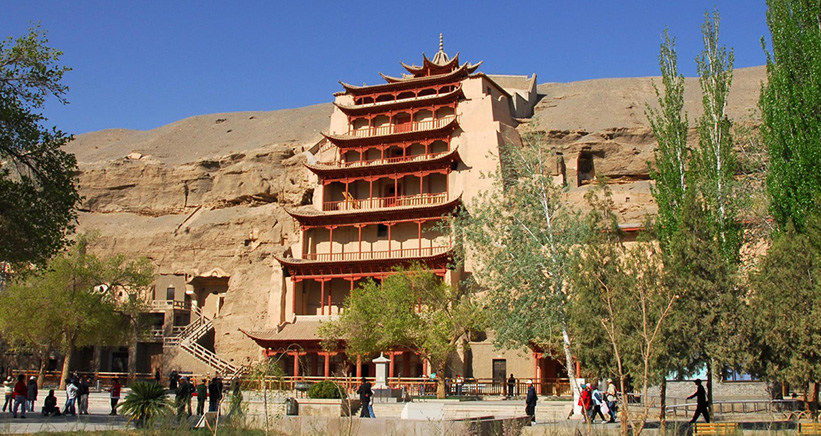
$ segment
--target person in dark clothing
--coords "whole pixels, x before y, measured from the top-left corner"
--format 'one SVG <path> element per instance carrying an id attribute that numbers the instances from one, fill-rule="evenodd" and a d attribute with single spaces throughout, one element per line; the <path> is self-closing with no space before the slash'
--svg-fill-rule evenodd
<path id="1" fill-rule="evenodd" d="M 512 374 L 511 372 L 510 377 L 507 381 L 507 396 L 509 397 L 513 397 L 514 395 L 515 386 L 516 380 L 514 377 L 513 372 Z"/>
<path id="2" fill-rule="evenodd" d="M 178 374 L 176 370 L 173 370 L 169 375 L 169 390 L 176 392 L 176 390 L 178 386 Z"/>
<path id="3" fill-rule="evenodd" d="M 207 379 L 203 378 L 200 383 L 197 387 L 197 415 L 204 415 L 204 410 L 205 402 L 207 398 L 208 391 L 207 386 Z"/>
<path id="4" fill-rule="evenodd" d="M 697 402 L 697 406 L 693 418 L 688 422 L 695 423 L 700 415 L 704 415 L 705 422 L 709 423 L 710 419 L 708 407 L 708 403 L 706 397 L 706 392 L 699 378 L 694 381 L 697 387 L 696 392 L 690 396 L 687 397 L 687 399 L 696 398 Z"/>
<path id="5" fill-rule="evenodd" d="M 177 421 L 181 422 L 187 419 L 189 415 L 187 413 L 190 406 L 190 401 L 192 390 L 192 388 L 185 377 L 182 377 L 178 386 L 175 392 L 175 404 L 177 412 Z"/>
<path id="6" fill-rule="evenodd" d="M 27 410 L 30 412 L 34 412 L 34 404 L 37 400 L 38 388 L 36 377 L 32 376 L 29 380 L 27 384 Z"/>
<path id="7" fill-rule="evenodd" d="M 53 388 L 47 396 L 44 401 L 44 405 L 42 409 L 42 414 L 45 416 L 60 416 L 61 414 L 59 408 L 57 405 L 57 399 L 55 395 Z"/>
<path id="8" fill-rule="evenodd" d="M 373 398 L 372 386 L 364 377 L 361 379 L 361 383 L 356 392 L 359 396 L 361 404 L 361 408 L 360 417 L 373 417 L 370 413 L 370 404 Z"/>
<path id="9" fill-rule="evenodd" d="M 527 392 L 525 413 L 531 418 L 531 422 L 536 422 L 535 415 L 535 409 L 538 399 L 535 388 L 533 384 L 532 380 L 528 380 L 527 383 L 528 388 Z"/>
<path id="10" fill-rule="evenodd" d="M 361 406 L 360 418 L 370 418 L 371 416 L 369 412 L 369 404 L 373 396 L 373 392 L 371 388 L 371 384 L 363 377 L 362 382 L 357 390 L 357 392 L 359 395 Z"/>
<path id="11" fill-rule="evenodd" d="M 221 398 L 222 390 L 221 385 L 221 381 L 217 377 L 213 377 L 208 385 L 209 405 L 209 412 L 218 412 L 219 408 L 219 403 Z"/>

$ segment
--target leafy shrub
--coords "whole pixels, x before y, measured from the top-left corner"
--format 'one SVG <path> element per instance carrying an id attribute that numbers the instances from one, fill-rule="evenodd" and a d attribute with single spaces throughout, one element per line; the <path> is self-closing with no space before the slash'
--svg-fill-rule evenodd
<path id="1" fill-rule="evenodd" d="M 131 390 L 126 396 L 123 402 L 117 406 L 123 414 L 130 416 L 130 421 L 135 420 L 140 426 L 150 425 L 156 418 L 170 414 L 172 407 L 170 401 L 167 399 L 165 390 L 160 384 L 151 382 L 135 382 L 130 386 Z"/>
<path id="2" fill-rule="evenodd" d="M 321 381 L 321 382 L 314 384 L 308 389 L 308 398 L 329 399 L 339 399 L 343 398 L 344 390 L 341 386 L 331 381 Z"/>

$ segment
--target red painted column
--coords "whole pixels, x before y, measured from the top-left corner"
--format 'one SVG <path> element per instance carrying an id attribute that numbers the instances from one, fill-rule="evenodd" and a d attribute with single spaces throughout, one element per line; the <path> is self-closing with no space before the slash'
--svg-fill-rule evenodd
<path id="1" fill-rule="evenodd" d="M 360 258 L 361 260 L 362 252 L 362 225 L 357 225 L 358 231 L 358 258 Z"/>
<path id="2" fill-rule="evenodd" d="M 361 380 L 362 376 L 362 365 L 361 356 L 357 356 L 356 365 L 356 376 L 357 380 Z"/>
<path id="3" fill-rule="evenodd" d="M 325 288 L 325 280 L 320 280 L 321 292 L 320 304 L 321 306 L 321 315 L 325 315 L 324 310 Z"/>
<path id="4" fill-rule="evenodd" d="M 330 239 L 329 244 L 330 249 L 329 250 L 329 260 L 333 260 L 333 233 L 335 226 L 329 226 L 329 234 L 330 232 L 329 239 Z"/>
<path id="5" fill-rule="evenodd" d="M 388 250 L 388 257 L 392 256 L 391 255 L 391 249 L 392 243 L 391 245 L 392 239 L 392 234 L 391 236 L 392 231 L 393 223 L 389 223 L 387 224 L 388 228 L 388 245 L 389 243 Z"/>
<path id="6" fill-rule="evenodd" d="M 324 356 L 324 378 L 328 378 L 330 374 L 330 357 L 331 357 L 329 352 L 322 352 L 318 354 L 320 354 Z"/>
<path id="7" fill-rule="evenodd" d="M 293 371 L 294 377 L 298 377 L 299 375 L 299 353 L 297 352 L 292 352 L 288 354 L 290 354 L 293 356 L 294 360 L 293 367 Z"/>
<path id="8" fill-rule="evenodd" d="M 400 352 L 389 352 L 388 355 L 390 356 L 389 369 L 388 377 L 394 377 L 395 375 L 395 371 L 394 373 L 395 367 L 395 357 L 397 353 L 402 353 Z"/>
<path id="9" fill-rule="evenodd" d="M 422 229 L 422 221 L 420 220 L 421 221 L 417 221 L 418 227 L 418 240 L 419 252 L 419 256 L 422 256 L 422 241 L 421 237 Z"/>

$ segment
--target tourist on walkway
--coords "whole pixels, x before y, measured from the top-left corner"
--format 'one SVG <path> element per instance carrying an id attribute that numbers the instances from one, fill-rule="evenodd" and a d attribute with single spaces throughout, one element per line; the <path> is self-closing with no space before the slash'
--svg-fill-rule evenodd
<path id="1" fill-rule="evenodd" d="M 222 392 L 220 379 L 217 377 L 215 377 L 210 380 L 208 387 L 209 403 L 209 412 L 219 412 L 219 405 L 221 398 Z"/>
<path id="2" fill-rule="evenodd" d="M 27 403 L 27 407 L 29 412 L 34 412 L 34 403 L 36 402 L 38 393 L 38 387 L 37 382 L 35 376 L 31 376 L 27 384 L 27 397 L 26 395 Z"/>
<path id="3" fill-rule="evenodd" d="M 616 423 L 617 401 L 617 392 L 616 387 L 612 379 L 607 379 L 608 387 L 607 386 L 606 397 L 607 405 L 609 410 L 610 418 L 609 423 Z"/>
<path id="4" fill-rule="evenodd" d="M 75 382 L 71 379 L 66 379 L 66 393 L 67 399 L 64 408 L 64 414 L 69 415 L 76 416 L 76 408 L 75 406 L 79 388 L 74 384 Z"/>
<path id="5" fill-rule="evenodd" d="M 604 404 L 604 400 L 600 391 L 599 390 L 597 385 L 593 385 L 591 394 L 592 406 L 589 412 L 590 416 L 590 422 L 594 423 L 597 414 L 601 418 L 602 423 L 607 422 L 602 412 L 602 405 Z"/>
<path id="6" fill-rule="evenodd" d="M 26 383 L 24 374 L 19 374 L 15 385 L 13 389 L 14 401 L 13 414 L 13 418 L 17 418 L 18 408 L 21 410 L 21 418 L 25 418 L 26 406 L 28 389 Z"/>
<path id="7" fill-rule="evenodd" d="M 373 394 L 370 383 L 363 377 L 360 385 L 357 390 L 361 404 L 360 418 L 367 418 L 371 417 L 369 408 L 370 404 Z"/>
<path id="8" fill-rule="evenodd" d="M 42 409 L 42 414 L 45 416 L 60 416 L 61 414 L 59 408 L 57 405 L 57 399 L 55 395 L 53 388 L 44 400 L 44 405 Z"/>
<path id="9" fill-rule="evenodd" d="M 203 415 L 205 408 L 204 408 L 208 390 L 207 387 L 207 379 L 203 378 L 200 384 L 196 387 L 197 395 L 197 415 Z"/>
<path id="10" fill-rule="evenodd" d="M 6 412 L 7 406 L 9 411 L 11 411 L 13 404 L 13 393 L 14 383 L 13 379 L 11 375 L 10 375 L 4 380 L 3 384 L 5 397 L 5 401 L 3 407 L 3 412 Z"/>
<path id="11" fill-rule="evenodd" d="M 178 386 L 178 374 L 176 370 L 173 370 L 169 375 L 169 390 L 175 393 Z"/>
<path id="12" fill-rule="evenodd" d="M 534 385 L 532 380 L 528 380 L 527 383 L 528 389 L 527 387 L 526 405 L 525 414 L 531 417 L 531 422 L 536 423 L 535 414 L 535 410 L 538 399 Z"/>
<path id="13" fill-rule="evenodd" d="M 78 386 L 78 407 L 80 415 L 88 415 L 88 402 L 90 390 L 90 383 L 88 378 L 82 378 L 81 376 Z"/>
<path id="14" fill-rule="evenodd" d="M 585 421 L 588 421 L 590 416 L 589 413 L 592 407 L 591 402 L 591 396 L 590 385 L 586 384 L 582 384 L 581 389 L 580 396 L 578 404 L 582 409 L 582 413 Z"/>
<path id="15" fill-rule="evenodd" d="M 513 397 L 515 393 L 515 388 L 516 380 L 513 373 L 512 374 L 511 372 L 510 377 L 507 381 L 507 396 L 509 397 Z"/>
<path id="16" fill-rule="evenodd" d="M 177 412 L 177 422 L 180 423 L 187 419 L 190 415 L 187 414 L 190 405 L 191 391 L 192 387 L 188 382 L 186 377 L 181 377 L 179 385 L 175 392 L 175 404 Z"/>
<path id="17" fill-rule="evenodd" d="M 115 378 L 111 387 L 109 390 L 110 392 L 110 397 L 111 411 L 109 415 L 117 415 L 117 410 L 116 412 L 118 402 L 119 402 L 121 390 L 121 386 L 117 378 Z"/>
<path id="18" fill-rule="evenodd" d="M 690 396 L 687 397 L 687 399 L 696 398 L 697 402 L 697 406 L 693 418 L 688 422 L 695 423 L 700 415 L 704 415 L 705 422 L 709 423 L 710 419 L 708 407 L 708 403 L 706 397 L 706 392 L 704 388 L 700 379 L 696 379 L 694 382 L 697 387 L 696 392 Z"/>

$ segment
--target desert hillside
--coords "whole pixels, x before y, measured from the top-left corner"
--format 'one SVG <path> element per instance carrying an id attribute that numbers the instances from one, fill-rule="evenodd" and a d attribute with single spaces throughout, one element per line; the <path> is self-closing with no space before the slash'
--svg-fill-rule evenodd
<path id="1" fill-rule="evenodd" d="M 148 131 L 112 129 L 80 135 L 65 148 L 77 156 L 80 169 L 80 190 L 84 200 L 79 219 L 79 231 L 100 230 L 96 250 L 149 256 L 157 264 L 159 273 L 199 275 L 217 269 L 230 275 L 229 287 L 220 317 L 215 322 L 217 352 L 225 356 L 246 356 L 256 347 L 237 328 L 255 329 L 264 327 L 273 271 L 273 256 L 297 240 L 299 228 L 282 207 L 309 203 L 313 190 L 307 170 L 302 166 L 302 152 L 315 144 L 327 129 L 333 107 L 330 103 L 295 109 L 266 112 L 241 112 L 196 116 Z M 624 222 L 634 223 L 655 209 L 649 193 L 647 161 L 651 159 L 654 141 L 644 114 L 646 103 L 655 101 L 651 78 L 593 80 L 569 83 L 544 83 L 538 87 L 541 98 L 531 119 L 523 121 L 517 129 L 546 131 L 549 146 L 569 157 L 584 150 L 594 155 L 596 174 L 614 179 L 614 196 L 619 205 Z M 759 87 L 766 74 L 763 67 L 736 70 L 728 112 L 737 121 L 755 121 Z M 687 79 L 686 107 L 692 125 L 699 114 L 700 96 L 697 79 Z M 581 200 L 586 187 L 572 188 L 570 195 Z"/>

